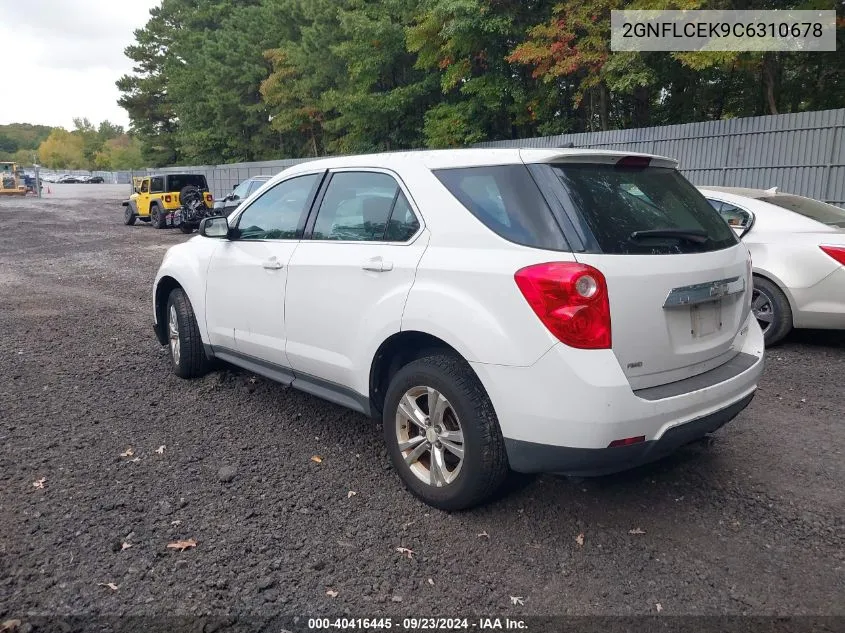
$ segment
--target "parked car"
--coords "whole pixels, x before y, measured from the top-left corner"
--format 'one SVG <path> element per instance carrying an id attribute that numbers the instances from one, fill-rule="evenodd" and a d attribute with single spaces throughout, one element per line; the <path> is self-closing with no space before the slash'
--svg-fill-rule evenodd
<path id="1" fill-rule="evenodd" d="M 269 175 L 260 175 L 245 180 L 233 187 L 233 191 L 223 198 L 215 203 L 215 208 L 220 210 L 222 215 L 228 215 L 233 211 L 247 198 L 271 178 Z"/>
<path id="2" fill-rule="evenodd" d="M 64 175 L 60 177 L 54 182 L 64 184 L 77 184 L 81 182 L 80 177 L 68 175 Z"/>
<path id="3" fill-rule="evenodd" d="M 124 212 L 124 224 L 133 226 L 138 219 L 151 223 L 154 228 L 178 227 L 185 233 L 192 233 L 199 225 L 200 220 L 208 215 L 215 215 L 219 213 L 213 208 L 213 198 L 209 190 L 205 176 L 200 174 L 170 173 L 164 174 L 133 178 L 133 192 L 129 199 L 123 202 Z"/>
<path id="4" fill-rule="evenodd" d="M 100 184 L 104 183 L 104 178 L 100 176 L 88 176 L 86 182 L 89 184 Z"/>
<path id="5" fill-rule="evenodd" d="M 729 422 L 752 400 L 763 366 L 763 336 L 750 311 L 751 265 L 746 247 L 668 158 L 592 150 L 485 149 L 412 152 L 324 159 L 293 166 L 274 177 L 231 215 L 204 219 L 197 238 L 168 249 L 154 281 L 153 310 L 156 337 L 168 347 L 173 371 L 183 379 L 201 376 L 215 357 L 379 419 L 392 463 L 408 489 L 426 502 L 442 509 L 462 509 L 485 501 L 500 487 L 509 470 L 594 475 L 618 471 L 655 460 Z"/>
<path id="6" fill-rule="evenodd" d="M 749 247 L 753 261 L 754 285 L 752 309 L 763 330 L 766 344 L 773 345 L 780 341 L 794 328 L 845 329 L 845 210 L 817 200 L 780 192 L 775 188 L 767 190 L 713 187 L 700 187 L 701 192 Z"/>

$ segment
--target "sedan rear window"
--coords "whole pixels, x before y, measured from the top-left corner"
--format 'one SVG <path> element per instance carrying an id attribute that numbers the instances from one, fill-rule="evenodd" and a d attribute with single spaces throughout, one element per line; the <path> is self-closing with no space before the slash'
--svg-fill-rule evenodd
<path id="1" fill-rule="evenodd" d="M 772 196 L 759 198 L 760 201 L 775 205 L 828 225 L 838 227 L 845 228 L 845 210 L 835 206 L 816 200 L 800 196 L 785 194 L 779 194 Z"/>
<path id="2" fill-rule="evenodd" d="M 566 210 L 573 214 L 574 224 L 580 225 L 587 242 L 585 250 L 610 254 L 678 254 L 711 251 L 730 247 L 738 243 L 735 234 L 702 195 L 676 170 L 672 168 L 585 164 L 558 164 L 538 166 L 534 173 L 551 181 L 552 188 Z"/>

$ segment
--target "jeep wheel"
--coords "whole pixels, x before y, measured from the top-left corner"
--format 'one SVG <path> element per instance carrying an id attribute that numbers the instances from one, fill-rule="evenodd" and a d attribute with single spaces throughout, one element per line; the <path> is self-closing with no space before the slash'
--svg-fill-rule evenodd
<path id="1" fill-rule="evenodd" d="M 462 510 L 482 503 L 492 497 L 506 479 L 509 469 L 504 443 L 494 409 L 481 383 L 463 359 L 447 354 L 435 354 L 411 362 L 396 373 L 387 391 L 383 416 L 383 429 L 389 455 L 394 467 L 408 489 L 427 504 L 445 510 Z"/>
<path id="2" fill-rule="evenodd" d="M 124 212 L 124 224 L 128 226 L 134 225 L 136 221 L 136 214 L 132 211 L 131 207 L 127 206 Z"/>
<path id="3" fill-rule="evenodd" d="M 164 213 L 158 205 L 155 205 L 151 207 L 150 215 L 152 227 L 156 229 L 160 229 L 164 228 L 165 220 Z"/>
<path id="4" fill-rule="evenodd" d="M 179 227 L 182 233 L 187 234 L 191 234 L 194 230 L 194 226 L 191 224 L 183 222 L 184 223 L 181 223 Z"/>
<path id="5" fill-rule="evenodd" d="M 209 370 L 209 362 L 205 353 L 194 312 L 186 294 L 181 288 L 176 288 L 169 295 L 166 311 L 166 327 L 171 364 L 174 372 L 177 376 L 187 379 L 203 376 Z"/>

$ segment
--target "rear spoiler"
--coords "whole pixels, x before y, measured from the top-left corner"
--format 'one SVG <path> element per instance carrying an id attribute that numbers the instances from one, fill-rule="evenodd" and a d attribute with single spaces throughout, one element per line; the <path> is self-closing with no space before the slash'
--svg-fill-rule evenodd
<path id="1" fill-rule="evenodd" d="M 571 163 L 590 163 L 610 165 L 633 163 L 674 169 L 678 168 L 678 161 L 668 157 L 639 153 L 634 153 L 603 150 L 563 149 L 551 149 L 544 151 L 520 149 L 520 156 L 524 163 L 528 164 Z"/>

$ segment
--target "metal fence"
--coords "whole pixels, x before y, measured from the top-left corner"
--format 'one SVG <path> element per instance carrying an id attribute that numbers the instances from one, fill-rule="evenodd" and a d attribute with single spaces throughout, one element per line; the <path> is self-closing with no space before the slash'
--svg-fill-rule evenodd
<path id="1" fill-rule="evenodd" d="M 539 148 L 564 147 L 571 143 L 573 147 L 644 152 L 667 156 L 679 160 L 679 168 L 690 181 L 697 185 L 728 186 L 768 189 L 777 185 L 779 190 L 821 200 L 845 207 L 845 109 L 734 119 L 647 128 L 552 136 L 518 140 L 480 143 L 477 147 L 530 147 Z"/>
<path id="2" fill-rule="evenodd" d="M 475 147 L 526 147 L 543 148 L 571 146 L 578 148 L 595 148 L 642 152 L 668 156 L 679 160 L 681 171 L 695 184 L 763 188 L 777 187 L 781 190 L 845 206 L 845 108 L 833 110 L 724 120 L 657 127 L 564 135 L 480 143 Z M 205 175 L 215 198 L 224 196 L 241 181 L 254 175 L 272 175 L 288 167 L 312 159 L 286 159 L 271 161 L 218 165 L 186 166 L 142 170 L 134 175 L 168 172 L 200 173 Z M 131 182 L 131 174 L 121 171 L 119 179 L 106 180 L 110 182 Z"/>

